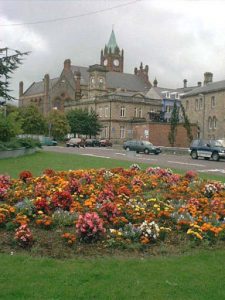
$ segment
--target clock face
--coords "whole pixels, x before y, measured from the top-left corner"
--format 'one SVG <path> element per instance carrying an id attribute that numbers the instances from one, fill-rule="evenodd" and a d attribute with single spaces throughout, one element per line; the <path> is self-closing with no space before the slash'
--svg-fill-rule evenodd
<path id="1" fill-rule="evenodd" d="M 119 66 L 119 60 L 117 59 L 116 58 L 113 62 L 114 66 Z"/>
<path id="2" fill-rule="evenodd" d="M 106 58 L 103 63 L 105 67 L 106 65 L 107 67 L 108 61 Z"/>

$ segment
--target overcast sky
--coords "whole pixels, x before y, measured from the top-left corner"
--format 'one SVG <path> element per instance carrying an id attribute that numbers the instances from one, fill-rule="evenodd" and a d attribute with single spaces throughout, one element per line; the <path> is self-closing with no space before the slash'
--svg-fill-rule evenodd
<path id="1" fill-rule="evenodd" d="M 141 61 L 149 66 L 149 76 L 151 83 L 156 76 L 159 86 L 175 88 L 183 86 L 183 79 L 187 78 L 189 86 L 196 85 L 198 81 L 203 81 L 203 75 L 206 71 L 214 73 L 213 81 L 225 80 L 225 0 L 218 1 L 214 0 L 208 1 L 169 1 L 153 1 L 149 0 L 135 1 L 130 0 L 88 1 L 83 0 L 65 1 L 42 1 L 34 0 L 24 1 L 0 0 L 0 48 L 7 47 L 24 51 L 31 51 L 31 53 L 13 76 L 11 87 L 15 91 L 11 94 L 18 96 L 18 87 L 20 79 L 24 81 L 24 88 L 27 89 L 32 82 L 43 80 L 44 74 L 49 73 L 51 78 L 58 77 L 63 67 L 64 60 L 70 58 L 73 65 L 84 66 L 100 63 L 100 50 L 107 44 L 113 26 L 119 47 L 124 49 L 124 72 L 133 73 L 134 67 L 139 67 Z M 54 22 L 44 22 L 60 18 L 68 18 Z M 33 22 L 38 24 L 28 24 Z"/>

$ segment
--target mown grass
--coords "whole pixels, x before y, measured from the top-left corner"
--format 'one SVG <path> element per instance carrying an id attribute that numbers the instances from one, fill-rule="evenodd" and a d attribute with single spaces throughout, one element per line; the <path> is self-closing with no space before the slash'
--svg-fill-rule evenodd
<path id="1" fill-rule="evenodd" d="M 4 254 L 0 255 L 1 262 L 0 283 L 0 298 L 5 300 L 22 299 L 49 299 L 104 299 L 127 300 L 125 299 L 182 300 L 212 300 L 225 299 L 225 291 L 224 287 L 225 277 L 225 261 L 224 259 L 225 251 L 217 250 L 213 252 L 208 251 L 196 254 L 177 257 L 127 258 L 112 258 L 106 257 L 100 258 L 68 260 L 63 261 L 44 258 L 34 258 L 27 256 L 12 256 Z"/>
<path id="2" fill-rule="evenodd" d="M 130 161 L 127 161 L 111 159 L 95 157 L 72 154 L 59 153 L 51 152 L 45 152 L 41 151 L 34 154 L 26 156 L 14 158 L 2 159 L 0 161 L 0 174 L 7 174 L 14 178 L 18 178 L 19 173 L 24 170 L 28 170 L 32 172 L 33 175 L 38 176 L 42 174 L 43 170 L 49 168 L 60 171 L 64 170 L 77 169 L 100 168 L 108 168 L 123 167 L 128 168 L 134 162 Z M 217 180 L 225 182 L 225 176 L 223 175 L 204 174 L 200 173 L 199 177 Z M 144 169 L 151 166 L 155 167 L 156 165 L 144 163 L 138 163 L 138 165 Z M 174 172 L 182 174 L 186 171 L 184 171 L 177 169 L 173 169 Z"/>

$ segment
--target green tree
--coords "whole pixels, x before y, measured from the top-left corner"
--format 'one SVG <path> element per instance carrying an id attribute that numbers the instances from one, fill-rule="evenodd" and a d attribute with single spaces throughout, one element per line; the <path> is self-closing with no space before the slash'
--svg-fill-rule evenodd
<path id="1" fill-rule="evenodd" d="M 18 119 L 18 112 L 13 112 L 6 116 L 2 113 L 0 113 L 0 141 L 5 142 L 11 141 L 9 140 L 17 135 L 22 133 L 21 127 L 21 123 Z"/>
<path id="2" fill-rule="evenodd" d="M 65 136 L 66 134 L 70 132 L 70 126 L 65 114 L 64 113 L 57 110 L 53 110 L 53 111 L 49 113 L 48 117 L 46 118 L 48 126 L 49 131 L 48 134 L 50 133 L 50 134 L 54 139 L 58 140 L 62 140 Z"/>
<path id="3" fill-rule="evenodd" d="M 81 134 L 90 136 L 95 136 L 99 133 L 101 129 L 101 125 L 98 119 L 98 118 L 97 114 L 93 111 L 92 110 L 90 114 L 86 109 L 84 110 L 80 109 L 76 109 L 74 110 L 70 110 L 67 114 L 67 118 L 69 122 L 69 124 L 71 128 L 71 132 L 76 135 L 77 134 Z"/>
<path id="4" fill-rule="evenodd" d="M 24 106 L 19 108 L 19 118 L 21 119 L 22 123 L 22 129 L 25 134 L 44 134 L 46 131 L 47 126 L 46 121 L 43 116 L 39 111 L 37 107 L 32 105 L 28 105 L 30 106 Z"/>
<path id="5" fill-rule="evenodd" d="M 23 56 L 25 56 L 29 54 L 29 52 L 25 52 L 23 53 L 17 50 L 12 50 L 6 47 L 7 48 L 0 48 L 0 99 L 2 99 L 5 101 L 14 99 L 14 97 L 10 96 L 9 81 L 11 77 L 11 75 L 19 66 L 22 62 Z M 9 50 L 13 54 L 9 55 Z"/>
<path id="6" fill-rule="evenodd" d="M 171 114 L 170 127 L 170 131 L 168 137 L 168 139 L 172 147 L 174 146 L 176 138 L 177 130 L 177 126 L 179 122 L 179 109 L 178 109 L 176 101 L 174 103 L 173 109 Z"/>
<path id="7" fill-rule="evenodd" d="M 193 139 L 193 137 L 191 127 L 190 122 L 186 114 L 183 104 L 181 104 L 181 111 L 183 116 L 183 120 L 184 120 L 183 126 L 186 130 L 189 141 L 190 143 Z"/>

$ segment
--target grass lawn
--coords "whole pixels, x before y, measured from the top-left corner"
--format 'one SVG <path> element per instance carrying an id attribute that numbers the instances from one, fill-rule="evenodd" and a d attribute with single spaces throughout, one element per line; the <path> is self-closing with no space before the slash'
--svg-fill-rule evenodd
<path id="1" fill-rule="evenodd" d="M 59 153 L 51 152 L 45 152 L 41 151 L 31 155 L 14 158 L 2 159 L 0 161 L 0 174 L 7 174 L 14 178 L 18 178 L 19 173 L 24 170 L 28 170 L 32 172 L 33 175 L 38 176 L 42 174 L 43 170 L 47 169 L 52 169 L 61 171 L 64 170 L 80 169 L 99 168 L 111 168 L 120 167 L 129 168 L 133 161 L 126 161 L 111 159 L 87 156 L 72 154 Z M 208 174 L 204 174 L 200 173 L 199 177 L 217 180 L 225 182 L 225 177 L 222 175 L 220 176 Z M 138 163 L 139 166 L 145 169 L 150 166 L 155 167 L 155 165 L 143 163 Z M 185 173 L 180 170 L 172 169 L 176 173 Z"/>
<path id="2" fill-rule="evenodd" d="M 217 250 L 213 252 L 208 251 L 195 254 L 175 257 L 129 258 L 100 258 L 68 260 L 63 261 L 44 258 L 34 258 L 27 256 L 12 256 L 4 254 L 0 255 L 1 262 L 0 283 L 1 294 L 0 299 L 8 300 L 19 299 L 55 299 L 123 299 L 127 299 L 186 300 L 212 300 L 225 299 L 225 291 L 224 287 L 225 277 L 225 251 Z"/>

